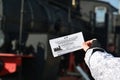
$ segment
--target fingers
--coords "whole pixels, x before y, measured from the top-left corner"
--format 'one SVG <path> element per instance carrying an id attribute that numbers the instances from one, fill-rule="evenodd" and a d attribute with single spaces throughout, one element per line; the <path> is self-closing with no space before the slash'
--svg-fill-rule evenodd
<path id="1" fill-rule="evenodd" d="M 93 41 L 97 39 L 92 39 L 85 42 L 89 47 L 90 47 Z"/>
<path id="2" fill-rule="evenodd" d="M 83 43 L 82 46 L 83 50 L 85 51 L 91 47 L 93 41 L 97 39 L 92 39 L 90 40 L 89 40 Z"/>

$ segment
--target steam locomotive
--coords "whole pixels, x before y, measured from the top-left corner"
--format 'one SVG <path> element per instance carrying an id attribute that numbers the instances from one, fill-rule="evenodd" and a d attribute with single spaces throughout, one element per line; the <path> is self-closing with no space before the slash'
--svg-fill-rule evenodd
<path id="1" fill-rule="evenodd" d="M 79 15 L 77 15 L 77 18 L 72 16 L 77 14 L 75 13 L 70 14 L 66 9 L 64 6 L 64 8 L 62 7 L 60 8 L 55 5 L 49 4 L 50 3 L 46 0 L 0 0 L 0 76 L 6 76 L 14 73 L 21 70 L 21 66 L 23 67 L 22 63 L 24 64 L 23 60 L 24 61 L 28 61 L 26 62 L 30 64 L 28 65 L 25 64 L 25 73 L 23 73 L 23 75 L 27 72 L 29 73 L 29 70 L 35 69 L 35 65 L 34 67 L 33 64 L 36 65 L 35 62 L 36 61 L 38 67 L 37 68 L 36 72 L 40 70 L 37 69 L 41 69 L 42 70 L 44 66 L 40 67 L 41 64 L 44 65 L 44 58 L 45 56 L 44 51 L 48 51 L 48 52 L 45 53 L 49 56 L 46 56 L 51 58 L 50 50 L 49 52 L 48 48 L 48 42 L 47 44 L 48 39 L 52 37 L 53 39 L 53 35 L 58 37 L 63 35 L 68 34 L 71 32 L 77 32 L 83 29 L 83 27 L 85 28 L 87 22 L 84 21 L 78 18 Z M 33 45 L 35 44 L 36 47 L 40 40 L 43 44 L 44 42 L 43 46 L 39 46 L 42 48 L 39 48 L 38 52 L 42 52 L 42 55 L 38 55 L 34 54 L 35 52 L 32 46 L 26 47 L 26 45 L 29 39 L 33 42 Z M 31 74 L 26 75 L 23 77 L 27 76 L 26 80 L 36 80 L 39 78 L 35 79 L 35 76 L 41 76 L 37 74 L 42 72 L 39 72 L 35 75 L 29 75 Z M 21 78 L 21 72 L 19 73 L 20 72 L 16 73 L 20 75 L 19 78 Z M 72 24 L 69 22 L 71 19 L 69 18 L 73 17 L 72 18 Z M 36 44 L 35 42 L 37 38 L 39 41 Z M 49 34 L 52 34 L 52 36 L 49 36 Z M 41 61 L 41 63 L 39 66 L 39 62 Z M 50 62 L 48 65 L 52 66 L 51 65 Z M 32 36 L 30 39 L 29 36 Z M 55 61 L 56 60 L 52 61 L 55 62 Z M 71 17 L 70 16 L 68 15 L 71 15 Z M 29 35 L 32 34 L 34 35 Z M 45 46 L 47 47 L 42 47 Z M 42 49 L 45 48 L 44 50 Z M 33 76 L 32 78 L 30 77 Z M 55 79 L 50 79 L 53 80 Z M 32 52 L 32 56 L 31 54 Z"/>

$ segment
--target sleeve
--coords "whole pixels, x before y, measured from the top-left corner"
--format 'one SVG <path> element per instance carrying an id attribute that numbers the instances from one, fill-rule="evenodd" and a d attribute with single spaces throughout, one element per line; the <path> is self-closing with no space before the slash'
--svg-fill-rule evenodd
<path id="1" fill-rule="evenodd" d="M 106 51 L 101 48 L 95 47 L 96 48 L 92 48 L 88 49 L 85 55 L 85 61 L 89 68 L 93 77 L 96 79 L 94 80 L 120 80 L 120 75 L 118 75 L 118 73 L 120 74 L 120 58 L 116 58 L 112 56 L 113 55 L 107 53 Z"/>
<path id="2" fill-rule="evenodd" d="M 89 68 L 90 66 L 91 57 L 92 58 L 96 59 L 95 60 L 96 63 L 98 59 L 99 62 L 102 58 L 107 57 L 114 57 L 110 54 L 106 53 L 104 49 L 97 47 L 94 48 L 91 48 L 86 51 L 85 57 L 85 61 Z M 94 63 L 93 61 L 92 63 Z"/>

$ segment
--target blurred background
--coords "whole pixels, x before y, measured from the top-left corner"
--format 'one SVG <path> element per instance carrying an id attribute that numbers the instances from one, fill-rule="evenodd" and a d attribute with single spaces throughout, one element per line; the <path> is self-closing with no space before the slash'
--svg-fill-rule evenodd
<path id="1" fill-rule="evenodd" d="M 84 57 L 85 53 L 84 51 L 80 50 L 54 58 L 52 54 L 51 49 L 49 44 L 49 40 L 55 38 L 79 32 L 82 32 L 84 36 L 85 41 L 93 38 L 97 38 L 100 42 L 103 48 L 110 52 L 115 56 L 119 56 L 120 54 L 120 4 L 119 6 L 120 2 L 119 0 L 0 0 L 0 55 L 0 69 L 0 80 L 94 80 L 91 75 L 89 70 L 84 61 Z"/>

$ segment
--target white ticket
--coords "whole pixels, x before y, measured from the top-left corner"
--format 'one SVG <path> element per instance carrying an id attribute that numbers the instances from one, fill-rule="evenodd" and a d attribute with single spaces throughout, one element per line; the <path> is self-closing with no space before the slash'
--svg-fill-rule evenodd
<path id="1" fill-rule="evenodd" d="M 80 50 L 81 48 L 81 46 L 84 41 L 83 35 L 82 32 L 77 32 L 79 33 L 73 33 L 75 34 L 68 35 L 61 37 L 49 40 L 49 41 L 54 58 L 55 57 L 68 53 L 73 52 L 77 50 Z"/>

